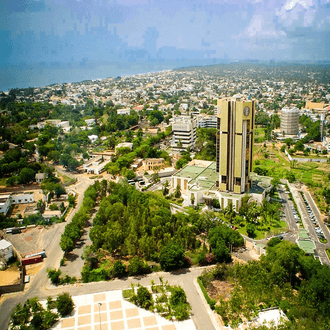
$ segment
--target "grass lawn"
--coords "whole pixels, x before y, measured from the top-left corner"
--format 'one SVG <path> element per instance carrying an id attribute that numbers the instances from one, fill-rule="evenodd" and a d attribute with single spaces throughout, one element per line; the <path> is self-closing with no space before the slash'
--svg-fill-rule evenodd
<path id="1" fill-rule="evenodd" d="M 297 181 L 300 181 L 308 186 L 321 212 L 326 212 L 326 204 L 323 198 L 322 193 L 323 187 L 330 187 L 328 176 L 330 172 L 330 163 L 322 163 L 306 162 L 302 163 L 294 162 L 290 164 L 285 154 L 279 151 L 280 145 L 273 146 L 273 144 L 267 144 L 265 148 L 263 143 L 261 144 L 255 144 L 254 157 L 255 167 L 257 166 L 267 170 L 268 176 L 282 178 L 286 178 L 286 173 L 291 171 L 295 176 Z M 312 155 L 316 158 L 322 158 L 316 156 Z M 264 156 L 268 154 L 267 158 Z"/>
<path id="2" fill-rule="evenodd" d="M 330 260 L 330 249 L 326 249 L 326 252 Z"/>
<path id="3" fill-rule="evenodd" d="M 257 240 L 266 238 L 268 236 L 276 235 L 285 232 L 287 229 L 287 225 L 285 221 L 281 221 L 279 222 L 273 222 L 271 226 L 266 225 L 262 226 L 263 225 L 258 226 L 256 232 L 255 231 L 256 236 L 253 238 Z M 244 227 L 238 227 L 238 232 L 243 235 L 248 236 L 246 230 L 246 226 L 242 226 Z"/>
<path id="4" fill-rule="evenodd" d="M 68 185 L 75 183 L 77 181 L 73 178 L 71 178 L 65 175 L 62 175 L 63 183 L 63 184 Z"/>

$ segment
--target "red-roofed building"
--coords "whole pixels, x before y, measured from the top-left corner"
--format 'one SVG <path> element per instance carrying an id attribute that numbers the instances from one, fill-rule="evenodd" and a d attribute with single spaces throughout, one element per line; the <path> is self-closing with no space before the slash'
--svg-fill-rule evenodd
<path id="1" fill-rule="evenodd" d="M 143 110 L 144 106 L 142 105 L 138 106 L 137 106 L 133 108 L 133 110 L 138 111 Z"/>

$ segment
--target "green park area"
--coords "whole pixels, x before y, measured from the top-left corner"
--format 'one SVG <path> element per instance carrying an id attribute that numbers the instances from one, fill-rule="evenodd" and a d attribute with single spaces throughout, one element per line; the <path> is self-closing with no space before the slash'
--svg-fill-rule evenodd
<path id="1" fill-rule="evenodd" d="M 294 182 L 299 181 L 307 186 L 312 194 L 321 212 L 326 212 L 327 208 L 327 201 L 330 197 L 329 176 L 330 178 L 330 164 L 326 162 L 322 163 L 289 161 L 285 153 L 281 151 L 282 144 L 268 143 L 261 143 L 259 144 L 255 144 L 254 157 L 254 166 L 253 171 L 258 174 L 265 175 L 280 179 L 286 179 L 290 182 Z"/>

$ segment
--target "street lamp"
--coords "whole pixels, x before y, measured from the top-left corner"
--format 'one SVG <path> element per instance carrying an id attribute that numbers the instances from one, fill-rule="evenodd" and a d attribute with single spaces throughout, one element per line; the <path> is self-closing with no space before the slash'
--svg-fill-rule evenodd
<path id="1" fill-rule="evenodd" d="M 100 330 L 101 330 L 101 319 L 100 310 L 100 306 L 103 304 L 99 302 L 98 304 L 99 308 L 99 316 Z"/>

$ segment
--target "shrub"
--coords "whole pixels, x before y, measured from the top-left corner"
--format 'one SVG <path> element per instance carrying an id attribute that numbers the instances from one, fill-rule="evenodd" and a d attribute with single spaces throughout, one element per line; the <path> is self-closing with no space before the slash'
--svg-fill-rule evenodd
<path id="1" fill-rule="evenodd" d="M 119 260 L 115 262 L 113 266 L 113 275 L 116 277 L 121 277 L 125 275 L 126 271 L 126 266 L 121 262 L 123 261 Z"/>
<path id="2" fill-rule="evenodd" d="M 153 304 L 152 296 L 148 289 L 142 286 L 138 288 L 136 298 L 137 296 L 137 305 L 145 309 L 149 309 Z"/>
<path id="3" fill-rule="evenodd" d="M 129 275 L 133 276 L 138 275 L 146 274 L 151 272 L 150 266 L 138 257 L 136 257 L 138 256 L 134 257 L 129 261 L 128 270 Z"/>
<path id="4" fill-rule="evenodd" d="M 56 301 L 56 307 L 61 317 L 64 317 L 70 314 L 71 314 L 72 311 L 74 307 L 74 304 L 72 299 L 68 292 L 64 292 L 66 293 L 60 294 L 58 295 Z"/>
<path id="5" fill-rule="evenodd" d="M 197 281 L 200 287 L 207 302 L 212 310 L 214 310 L 216 302 L 216 300 L 211 299 L 208 294 L 204 287 L 202 282 L 199 276 L 197 279 Z"/>

